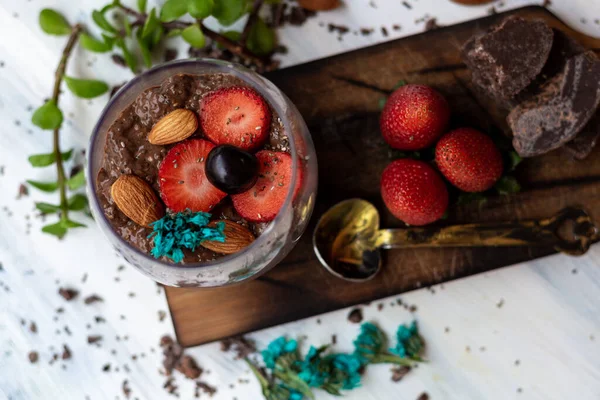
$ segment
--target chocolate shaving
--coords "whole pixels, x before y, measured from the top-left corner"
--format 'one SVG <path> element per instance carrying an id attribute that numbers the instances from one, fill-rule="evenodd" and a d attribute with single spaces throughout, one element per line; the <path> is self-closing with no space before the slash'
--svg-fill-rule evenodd
<path id="1" fill-rule="evenodd" d="M 183 374 L 186 378 L 191 379 L 196 379 L 202 374 L 202 370 L 197 364 L 194 358 L 188 355 L 183 355 L 179 360 L 175 368 L 175 369 Z"/>
<path id="2" fill-rule="evenodd" d="M 28 196 L 29 192 L 27 186 L 21 183 L 19 186 L 18 192 L 17 199 L 20 199 L 25 196 Z"/>
<path id="3" fill-rule="evenodd" d="M 95 294 L 92 294 L 84 299 L 84 303 L 87 305 L 97 302 L 103 302 L 103 299 L 99 296 Z"/>
<path id="4" fill-rule="evenodd" d="M 394 382 L 398 382 L 404 378 L 411 370 L 411 367 L 407 366 L 399 366 L 401 367 L 394 368 L 392 369 L 392 373 L 391 380 Z"/>
<path id="5" fill-rule="evenodd" d="M 65 344 L 63 344 L 63 352 L 61 356 L 62 360 L 68 360 L 72 358 L 72 353 L 69 347 Z"/>
<path id="6" fill-rule="evenodd" d="M 201 381 L 197 381 L 196 383 L 196 387 L 197 389 L 201 389 L 202 391 L 210 396 L 213 396 L 217 391 L 217 389 L 211 386 L 206 383 Z"/>
<path id="7" fill-rule="evenodd" d="M 38 332 L 36 323 L 32 321 L 29 326 L 29 329 L 31 333 L 36 333 Z"/>
<path id="8" fill-rule="evenodd" d="M 125 397 L 126 398 L 130 398 L 131 392 L 131 390 L 129 386 L 128 380 L 124 380 L 121 387 L 122 387 L 122 391 Z"/>
<path id="9" fill-rule="evenodd" d="M 102 336 L 100 335 L 91 335 L 87 337 L 87 342 L 88 344 L 92 344 L 100 342 L 102 340 Z"/>
<path id="10" fill-rule="evenodd" d="M 358 323 L 362 322 L 363 318 L 362 310 L 358 308 L 354 309 L 348 314 L 348 320 L 353 323 Z"/>
<path id="11" fill-rule="evenodd" d="M 77 297 L 77 295 L 80 293 L 76 290 L 71 288 L 60 288 L 58 292 L 66 301 L 70 301 Z"/>
<path id="12" fill-rule="evenodd" d="M 37 363 L 37 362 L 39 358 L 39 354 L 35 351 L 30 351 L 28 354 L 28 358 L 31 364 Z"/>
<path id="13" fill-rule="evenodd" d="M 236 353 L 236 359 L 243 359 L 257 351 L 256 347 L 254 342 L 242 336 L 237 337 L 228 338 L 221 341 L 221 350 L 225 352 L 231 349 Z"/>

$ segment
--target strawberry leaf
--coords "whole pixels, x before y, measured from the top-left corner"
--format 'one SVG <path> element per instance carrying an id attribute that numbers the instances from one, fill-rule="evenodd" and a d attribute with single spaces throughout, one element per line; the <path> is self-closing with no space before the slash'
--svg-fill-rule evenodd
<path id="1" fill-rule="evenodd" d="M 42 129 L 49 130 L 53 130 L 59 128 L 63 120 L 63 115 L 61 111 L 57 106 L 54 100 L 49 100 L 35 111 L 32 116 L 32 123 Z"/>
<path id="2" fill-rule="evenodd" d="M 68 87 L 72 93 L 79 97 L 88 99 L 92 98 L 97 97 L 107 92 L 109 89 L 108 85 L 104 82 L 97 80 L 93 80 L 79 79 L 66 76 L 65 75 L 64 79 Z"/>
<path id="3" fill-rule="evenodd" d="M 148 0 L 137 0 L 137 6 L 140 13 L 144 14 L 146 13 L 147 1 Z"/>
<path id="4" fill-rule="evenodd" d="M 157 17 L 156 14 L 156 10 L 154 7 L 149 14 L 148 18 L 146 20 L 142 29 L 142 34 L 141 34 L 143 38 L 149 37 L 160 24 L 160 22 Z"/>
<path id="5" fill-rule="evenodd" d="M 61 220 L 62 225 L 67 229 L 71 228 L 86 227 L 86 225 L 78 222 L 67 219 L 62 221 Z"/>
<path id="6" fill-rule="evenodd" d="M 71 33 L 72 28 L 63 15 L 54 10 L 50 9 L 43 9 L 39 15 L 39 22 L 40 26 L 45 33 L 53 35 L 67 35 Z"/>
<path id="7" fill-rule="evenodd" d="M 511 176 L 502 176 L 498 181 L 494 187 L 500 195 L 508 195 L 520 192 L 521 188 L 520 184 L 518 182 L 515 177 Z"/>
<path id="8" fill-rule="evenodd" d="M 215 2 L 212 14 L 219 22 L 221 25 L 226 26 L 232 25 L 234 23 L 246 12 L 246 0 L 220 0 Z"/>
<path id="9" fill-rule="evenodd" d="M 117 32 L 116 28 L 111 25 L 106 18 L 103 11 L 94 10 L 92 13 L 92 18 L 98 27 L 105 31 L 116 34 Z M 107 6 L 111 8 L 114 7 L 111 3 L 111 5 Z"/>

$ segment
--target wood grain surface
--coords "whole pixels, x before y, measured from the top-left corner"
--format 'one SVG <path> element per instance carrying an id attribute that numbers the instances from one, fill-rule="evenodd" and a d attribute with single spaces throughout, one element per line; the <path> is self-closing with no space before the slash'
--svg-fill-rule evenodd
<path id="1" fill-rule="evenodd" d="M 312 223 L 292 253 L 278 266 L 262 277 L 234 287 L 211 289 L 167 288 L 167 295 L 178 339 L 185 346 L 196 345 L 360 303 L 535 258 L 552 253 L 552 248 L 506 248 L 393 250 L 385 253 L 383 271 L 374 279 L 363 284 L 349 283 L 332 276 L 321 267 L 312 250 L 311 232 L 318 217 L 336 202 L 353 197 L 364 198 L 374 203 L 380 211 L 382 227 L 393 227 L 402 225 L 384 207 L 379 194 L 379 176 L 392 157 L 379 132 L 379 99 L 392 91 L 399 80 L 434 86 L 447 97 L 453 112 L 452 126 L 472 126 L 498 136 L 507 130 L 504 111 L 496 108 L 472 88 L 468 72 L 460 59 L 459 48 L 471 35 L 487 28 L 508 14 L 517 14 L 527 18 L 540 18 L 578 39 L 588 48 L 600 49 L 600 40 L 586 37 L 572 30 L 543 8 L 531 7 L 442 29 L 274 72 L 268 76 L 297 106 L 309 126 L 318 153 L 319 169 L 319 194 Z M 567 205 L 582 205 L 595 217 L 600 218 L 600 147 L 584 162 L 574 161 L 562 150 L 524 161 L 515 172 L 523 188 L 523 192 L 511 197 L 493 197 L 482 207 L 476 204 L 453 206 L 444 224 L 541 218 L 549 217 Z"/>

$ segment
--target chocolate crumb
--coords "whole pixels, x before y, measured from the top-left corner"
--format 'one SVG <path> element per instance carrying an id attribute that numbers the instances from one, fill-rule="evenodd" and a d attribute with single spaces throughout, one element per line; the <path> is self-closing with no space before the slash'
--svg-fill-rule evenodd
<path id="1" fill-rule="evenodd" d="M 341 35 L 343 35 L 349 32 L 350 29 L 347 26 L 343 25 L 339 25 L 331 23 L 330 23 L 327 25 L 329 33 L 330 32 L 336 32 Z"/>
<path id="2" fill-rule="evenodd" d="M 517 392 L 520 393 L 524 392 L 523 391 L 523 390 L 520 386 L 518 389 L 517 387 Z"/>
<path id="3" fill-rule="evenodd" d="M 112 54 L 111 57 L 112 61 L 116 64 L 122 67 L 127 67 L 127 64 L 125 60 L 121 55 L 117 54 Z"/>
<path id="4" fill-rule="evenodd" d="M 197 387 L 201 389 L 202 391 L 210 396 L 213 396 L 217 391 L 217 389 L 211 386 L 206 383 L 201 381 L 197 381 L 196 383 Z"/>
<path id="5" fill-rule="evenodd" d="M 337 342 L 337 335 L 333 334 L 331 337 L 331 342 L 334 346 Z"/>
<path id="6" fill-rule="evenodd" d="M 178 391 L 178 387 L 175 382 L 174 378 L 170 377 L 164 382 L 163 387 L 167 392 L 167 393 L 172 394 L 177 397 L 179 396 Z"/>
<path id="7" fill-rule="evenodd" d="M 377 306 L 377 310 L 380 311 L 382 311 L 384 307 L 384 303 L 379 303 Z"/>
<path id="8" fill-rule="evenodd" d="M 29 326 L 29 329 L 31 333 L 36 333 L 38 332 L 36 323 L 32 321 Z"/>
<path id="9" fill-rule="evenodd" d="M 358 323 L 362 322 L 363 318 L 362 310 L 358 308 L 357 308 L 353 310 L 348 314 L 348 320 L 353 323 Z"/>
<path id="10" fill-rule="evenodd" d="M 495 305 L 499 308 L 503 308 L 502 307 L 504 304 L 504 299 L 500 299 L 500 301 Z"/>
<path id="11" fill-rule="evenodd" d="M 164 61 L 167 62 L 172 61 L 176 59 L 178 55 L 178 53 L 177 49 L 171 48 L 166 48 L 165 50 L 164 57 Z"/>
<path id="12" fill-rule="evenodd" d="M 429 400 L 429 395 L 425 392 L 421 394 L 417 399 L 418 400 Z"/>
<path id="13" fill-rule="evenodd" d="M 412 10 L 412 6 L 406 1 L 402 1 L 402 5 L 406 7 L 406 8 L 410 10 L 411 8 Z"/>
<path id="14" fill-rule="evenodd" d="M 111 98 L 125 85 L 123 84 L 125 83 L 113 86 L 112 87 L 110 93 L 109 98 Z"/>
<path id="15" fill-rule="evenodd" d="M 102 371 L 105 372 L 110 372 L 111 367 L 110 363 L 105 364 L 102 368 Z"/>
<path id="16" fill-rule="evenodd" d="M 94 318 L 96 323 L 103 323 L 107 321 L 101 316 L 95 316 Z"/>
<path id="17" fill-rule="evenodd" d="M 166 316 L 167 315 L 165 311 L 161 310 L 158 311 L 158 316 L 159 322 L 163 322 L 165 320 Z"/>
<path id="18" fill-rule="evenodd" d="M 366 36 L 370 35 L 375 30 L 372 28 L 360 28 L 360 31 L 361 35 Z"/>
<path id="19" fill-rule="evenodd" d="M 126 398 L 130 398 L 131 392 L 131 390 L 129 386 L 128 380 L 127 379 L 123 381 L 122 386 L 122 391 L 125 397 Z"/>
<path id="20" fill-rule="evenodd" d="M 393 30 L 397 31 L 401 30 L 401 26 L 397 24 L 394 24 L 392 27 Z"/>
<path id="21" fill-rule="evenodd" d="M 183 355 L 176 366 L 176 370 L 182 373 L 186 378 L 191 379 L 196 379 L 202 374 L 202 370 L 197 364 L 194 358 L 188 355 Z"/>
<path id="22" fill-rule="evenodd" d="M 242 336 L 230 338 L 221 341 L 221 351 L 229 351 L 231 348 L 236 354 L 236 359 L 243 359 L 251 354 L 256 352 L 257 350 L 254 342 Z"/>
<path id="23" fill-rule="evenodd" d="M 514 364 L 516 365 L 514 366 L 519 366 L 520 365 L 520 361 L 521 360 L 517 359 Z"/>
<path id="24" fill-rule="evenodd" d="M 85 273 L 84 274 L 82 277 L 81 282 L 84 283 L 87 281 L 88 275 L 89 274 Z"/>
<path id="25" fill-rule="evenodd" d="M 544 0 L 543 4 L 541 5 L 544 7 L 548 7 L 552 5 L 552 1 L 550 0 Z"/>
<path id="26" fill-rule="evenodd" d="M 29 192 L 27 186 L 21 183 L 19 186 L 18 192 L 17 199 L 20 199 L 25 196 L 28 196 Z"/>
<path id="27" fill-rule="evenodd" d="M 97 302 L 103 302 L 103 299 L 99 296 L 95 294 L 92 294 L 84 299 L 84 303 L 87 305 Z"/>
<path id="28" fill-rule="evenodd" d="M 407 366 L 401 366 L 396 368 L 392 368 L 392 373 L 391 380 L 394 382 L 398 382 L 404 378 L 411 370 L 411 367 Z"/>
<path id="29" fill-rule="evenodd" d="M 387 28 L 385 27 L 381 27 L 381 31 L 383 36 L 386 37 L 389 35 L 388 32 Z"/>
<path id="30" fill-rule="evenodd" d="M 413 305 L 411 305 L 411 307 L 410 305 L 408 309 L 409 311 L 409 312 L 413 313 L 417 311 L 417 306 Z"/>
<path id="31" fill-rule="evenodd" d="M 318 318 L 316 321 L 316 323 L 320 325 L 321 324 L 321 320 Z"/>
<path id="32" fill-rule="evenodd" d="M 28 358 L 31 364 L 37 363 L 37 362 L 39 358 L 39 354 L 35 351 L 30 351 L 28 354 Z"/>
<path id="33" fill-rule="evenodd" d="M 72 353 L 69 347 L 65 344 L 63 344 L 63 352 L 61 356 L 62 360 L 68 360 L 72 358 Z"/>
<path id="34" fill-rule="evenodd" d="M 80 293 L 76 290 L 71 288 L 60 288 L 58 292 L 66 301 L 70 301 L 77 297 L 77 295 Z"/>
<path id="35" fill-rule="evenodd" d="M 436 18 L 431 18 L 427 20 L 425 26 L 425 31 L 428 31 L 440 28 L 441 26 L 437 24 L 437 22 Z"/>
<path id="36" fill-rule="evenodd" d="M 102 340 L 102 336 L 100 335 L 89 335 L 87 338 L 87 342 L 88 344 L 92 344 L 100 342 Z"/>
<path id="37" fill-rule="evenodd" d="M 445 327 L 445 331 L 444 329 L 445 333 L 449 333 L 450 332 L 450 328 L 449 327 Z"/>
<path id="38" fill-rule="evenodd" d="M 64 326 L 64 330 L 66 334 L 67 332 L 67 335 L 71 336 L 72 334 L 69 327 L 68 326 Z"/>

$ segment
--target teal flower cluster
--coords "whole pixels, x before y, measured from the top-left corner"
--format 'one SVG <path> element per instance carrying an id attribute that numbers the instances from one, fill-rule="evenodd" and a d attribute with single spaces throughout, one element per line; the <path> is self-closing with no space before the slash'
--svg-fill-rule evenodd
<path id="1" fill-rule="evenodd" d="M 397 343 L 394 348 L 389 349 L 392 354 L 395 354 L 401 357 L 407 357 L 415 359 L 419 359 L 418 358 L 423 349 L 423 341 L 418 332 L 416 321 L 413 321 L 410 326 L 404 325 L 400 325 L 396 333 Z"/>
<path id="2" fill-rule="evenodd" d="M 210 241 L 225 242 L 224 230 L 225 224 L 221 222 L 214 228 L 207 226 L 210 221 L 211 214 L 202 212 L 193 212 L 189 211 L 168 214 L 151 224 L 153 231 L 147 238 L 153 238 L 154 245 L 151 254 L 157 259 L 165 256 L 177 263 L 183 260 L 184 256 L 183 249 L 187 249 L 194 251 L 198 245 L 204 241 Z"/>
<path id="3" fill-rule="evenodd" d="M 423 349 L 423 342 L 418 332 L 417 326 L 415 322 L 408 326 L 404 325 L 399 326 L 396 336 L 398 341 L 396 347 L 386 350 L 387 341 L 384 332 L 373 323 L 361 324 L 360 333 L 354 341 L 354 351 L 350 353 L 328 353 L 328 346 L 317 347 L 311 346 L 304 358 L 300 358 L 297 340 L 290 340 L 285 337 L 278 338 L 271 342 L 266 349 L 261 352 L 265 365 L 269 371 L 266 375 L 248 361 L 260 382 L 266 400 L 291 400 L 314 399 L 312 388 L 318 388 L 334 395 L 341 395 L 343 390 L 351 390 L 361 386 L 361 376 L 367 365 L 374 363 L 389 363 L 410 366 L 417 361 L 423 361 L 420 356 Z"/>

